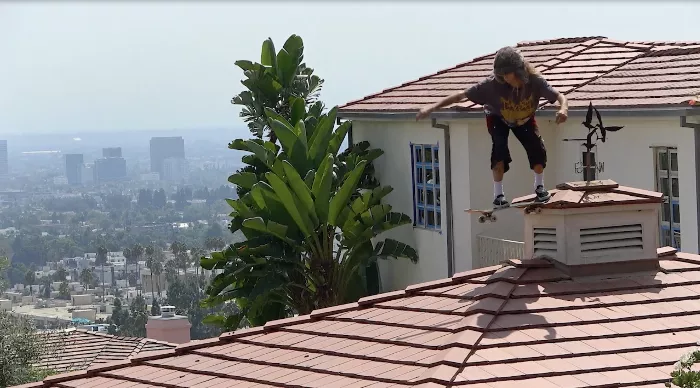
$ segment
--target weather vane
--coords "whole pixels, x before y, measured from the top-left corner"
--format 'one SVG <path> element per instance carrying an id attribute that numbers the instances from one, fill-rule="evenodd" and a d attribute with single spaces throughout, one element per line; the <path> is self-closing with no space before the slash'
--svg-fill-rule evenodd
<path id="1" fill-rule="evenodd" d="M 623 128 L 622 126 L 614 126 L 604 127 L 603 125 L 601 116 L 597 109 L 593 107 L 592 102 L 589 102 L 589 107 L 586 116 L 586 120 L 581 124 L 586 127 L 589 132 L 586 138 L 566 139 L 562 139 L 565 141 L 586 141 L 582 145 L 586 148 L 585 159 L 586 166 L 583 168 L 591 168 L 591 150 L 598 144 L 593 141 L 593 135 L 596 134 L 596 140 L 600 140 L 604 143 L 606 140 L 606 136 L 607 132 L 616 132 Z M 599 124 L 593 125 L 591 124 L 593 117 L 594 110 Z M 592 174 L 586 174 L 586 184 L 590 183 Z"/>

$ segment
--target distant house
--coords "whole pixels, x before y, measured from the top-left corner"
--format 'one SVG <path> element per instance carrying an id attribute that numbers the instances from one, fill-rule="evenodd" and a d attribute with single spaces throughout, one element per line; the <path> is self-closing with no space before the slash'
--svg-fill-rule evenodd
<path id="1" fill-rule="evenodd" d="M 222 334 L 215 338 L 181 344 L 177 348 L 143 354 L 110 364 L 96 365 L 86 371 L 53 376 L 23 387 L 70 388 L 116 387 L 215 387 L 220 388 L 289 387 L 445 388 L 450 387 L 487 388 L 537 387 L 550 388 L 664 387 L 678 359 L 696 349 L 700 331 L 700 255 L 681 253 L 670 247 L 657 248 L 659 233 L 658 214 L 663 194 L 623 186 L 607 181 L 590 189 L 573 182 L 562 185 L 542 212 L 524 215 L 525 252 L 547 257 L 525 260 L 513 259 L 500 265 L 457 273 L 453 276 L 362 299 L 354 303 L 317 310 L 308 315 L 268 322 L 265 326 Z"/>
<path id="2" fill-rule="evenodd" d="M 667 201 L 659 220 L 661 244 L 678 248 L 685 252 L 698 253 L 698 207 L 700 148 L 700 107 L 689 104 L 700 92 L 700 43 L 662 42 L 620 42 L 601 37 L 583 37 L 519 43 L 517 47 L 570 102 L 569 121 L 557 128 L 553 119 L 557 108 L 543 101 L 536 120 L 549 152 L 544 184 L 551 189 L 558 182 L 584 180 L 588 170 L 593 178 L 613 178 L 625 185 L 663 192 Z M 353 142 L 367 141 L 386 152 L 375 164 L 376 173 L 381 182 L 395 189 L 386 199 L 397 210 L 412 216 L 414 225 L 393 230 L 390 235 L 411 244 L 418 249 L 421 259 L 417 266 L 403 260 L 384 263 L 384 284 L 390 289 L 401 288 L 413 283 L 443 278 L 454 273 L 493 264 L 522 250 L 523 232 L 522 218 L 517 210 L 500 212 L 496 223 L 478 223 L 477 218 L 464 212 L 466 208 L 489 208 L 494 196 L 489 160 L 491 142 L 485 123 L 482 107 L 469 102 L 461 102 L 433 114 L 431 118 L 417 123 L 414 117 L 421 107 L 466 88 L 490 74 L 497 46 L 494 52 L 340 106 L 338 117 L 352 120 L 351 138 Z M 624 130 L 609 135 L 606 143 L 599 143 L 593 154 L 596 171 L 583 168 L 583 148 L 580 141 L 562 141 L 567 138 L 583 138 L 587 133 L 581 122 L 590 101 L 599 109 L 606 125 L 624 125 Z M 509 199 L 531 193 L 533 189 L 533 177 L 524 152 L 514 135 L 509 137 L 513 162 L 503 184 Z"/>
<path id="3" fill-rule="evenodd" d="M 56 347 L 57 351 L 52 358 L 42 360 L 41 366 L 59 373 L 87 369 L 104 363 L 128 359 L 139 354 L 147 354 L 151 352 L 174 348 L 176 345 L 148 338 L 138 338 L 120 337 L 99 332 L 72 329 L 68 329 L 64 332 L 57 332 L 50 343 L 52 348 Z"/>

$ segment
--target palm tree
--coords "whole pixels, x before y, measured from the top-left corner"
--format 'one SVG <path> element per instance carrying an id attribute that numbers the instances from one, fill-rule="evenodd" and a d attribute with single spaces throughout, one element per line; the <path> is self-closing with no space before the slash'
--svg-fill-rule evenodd
<path id="1" fill-rule="evenodd" d="M 95 264 L 101 266 L 102 292 L 102 298 L 104 301 L 105 291 L 105 282 L 104 265 L 106 264 L 107 260 L 108 251 L 105 246 L 100 246 L 97 248 L 96 259 Z"/>
<path id="2" fill-rule="evenodd" d="M 156 275 L 159 299 L 161 296 L 160 276 L 163 272 L 164 269 L 162 260 L 160 258 L 156 258 L 158 259 L 155 259 L 153 265 L 152 274 Z"/>
<path id="3" fill-rule="evenodd" d="M 30 291 L 30 295 L 33 295 L 33 291 L 32 286 L 36 281 L 36 277 L 35 272 L 30 269 L 25 274 L 25 281 L 26 285 L 29 285 Z"/>
<path id="4" fill-rule="evenodd" d="M 93 275 L 90 269 L 86 268 L 81 271 L 80 276 L 80 281 L 85 287 L 86 292 L 88 288 L 93 279 Z"/>
<path id="5" fill-rule="evenodd" d="M 140 294 L 140 289 L 139 284 L 141 284 L 140 267 L 139 262 L 144 253 L 144 247 L 137 243 L 138 244 L 134 244 L 131 248 L 131 252 L 137 265 L 137 290 L 139 290 L 139 296 Z"/>
<path id="6" fill-rule="evenodd" d="M 171 245 L 171 250 L 175 257 L 175 263 L 177 267 L 183 269 L 183 274 L 186 281 L 187 277 L 187 268 L 189 263 L 189 259 L 187 251 L 187 246 L 183 243 L 175 241 Z"/>
<path id="7" fill-rule="evenodd" d="M 154 272 L 155 260 L 154 253 L 155 251 L 153 246 L 149 246 L 145 248 L 146 261 L 146 265 L 150 272 L 152 297 L 152 300 L 155 301 L 154 278 Z"/>

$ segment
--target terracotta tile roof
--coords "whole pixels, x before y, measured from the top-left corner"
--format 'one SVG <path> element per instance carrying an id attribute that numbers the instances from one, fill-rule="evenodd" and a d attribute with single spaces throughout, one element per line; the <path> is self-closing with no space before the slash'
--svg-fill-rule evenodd
<path id="1" fill-rule="evenodd" d="M 175 348 L 176 344 L 171 344 L 147 338 L 120 337 L 98 332 L 91 332 L 83 330 L 68 329 L 67 333 L 57 333 L 52 342 L 63 342 L 63 345 L 55 357 L 42 360 L 42 365 L 58 372 L 81 370 L 97 364 L 125 359 L 138 354 Z"/>
<path id="2" fill-rule="evenodd" d="M 591 181 L 588 185 L 585 181 L 579 182 L 569 182 L 557 185 L 557 188 L 549 191 L 552 196 L 549 201 L 537 206 L 544 208 L 557 208 L 557 209 L 615 205 L 645 203 L 661 203 L 663 200 L 663 193 L 644 190 L 630 187 L 622 186 L 611 180 L 600 180 L 596 181 Z M 515 204 L 529 202 L 534 200 L 535 194 L 531 194 L 513 199 L 512 203 Z"/>
<path id="3" fill-rule="evenodd" d="M 568 97 L 571 109 L 583 108 L 590 102 L 602 108 L 650 107 L 663 107 L 685 105 L 700 93 L 700 42 L 620 42 L 601 37 L 583 37 L 531 42 L 521 42 L 516 45 L 524 56 L 548 79 L 551 84 Z M 399 112 L 416 111 L 426 104 L 434 103 L 446 96 L 465 89 L 491 73 L 495 52 L 421 78 L 348 103 L 340 107 L 340 112 Z M 444 110 L 480 110 L 482 106 L 466 101 L 444 108 Z M 553 107 L 543 100 L 542 108 Z"/>
<path id="4" fill-rule="evenodd" d="M 409 387 L 434 388 L 463 386 L 485 388 L 536 387 L 540 388 L 609 387 L 662 387 L 680 357 L 694 349 L 700 337 L 700 256 L 676 252 L 670 248 L 659 249 L 660 269 L 656 271 L 594 278 L 571 278 L 545 260 L 512 260 L 502 265 L 456 274 L 451 278 L 411 286 L 406 289 L 361 299 L 357 302 L 314 312 L 310 315 L 272 322 L 262 327 L 227 333 L 217 338 L 180 345 L 176 349 L 134 357 L 129 360 L 74 373 L 50 377 L 34 386 L 72 388 L 104 387 L 117 388 L 152 387 L 349 387 L 394 388 Z"/>

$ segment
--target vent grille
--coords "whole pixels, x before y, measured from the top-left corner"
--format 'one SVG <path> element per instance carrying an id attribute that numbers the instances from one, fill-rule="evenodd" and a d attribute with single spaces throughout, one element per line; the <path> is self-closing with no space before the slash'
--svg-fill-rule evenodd
<path id="1" fill-rule="evenodd" d="M 557 237 L 556 228 L 539 228 L 533 228 L 534 257 L 543 256 L 548 256 L 554 258 L 557 252 Z"/>
<path id="2" fill-rule="evenodd" d="M 632 224 L 616 226 L 581 229 L 580 233 L 581 249 L 581 253 L 607 254 L 631 250 L 643 250 L 643 233 L 641 224 Z"/>

